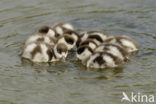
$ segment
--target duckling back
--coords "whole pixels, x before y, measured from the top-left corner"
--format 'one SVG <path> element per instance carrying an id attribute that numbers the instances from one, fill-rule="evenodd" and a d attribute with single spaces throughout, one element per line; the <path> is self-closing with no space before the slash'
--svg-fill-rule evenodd
<path id="1" fill-rule="evenodd" d="M 46 43 L 40 42 L 34 42 L 32 43 L 31 43 L 25 46 L 22 53 L 22 57 L 30 60 L 34 62 L 48 62 L 52 60 L 50 59 L 54 60 L 55 59 L 55 55 L 53 54 L 51 53 L 53 53 L 52 46 Z"/>
<path id="2" fill-rule="evenodd" d="M 113 68 L 118 67 L 124 64 L 124 61 L 120 60 L 119 57 L 116 56 L 110 53 L 106 52 L 96 52 L 94 53 L 90 56 L 86 62 L 86 67 L 89 68 Z"/>
<path id="3" fill-rule="evenodd" d="M 137 52 L 138 50 L 138 46 L 134 40 L 127 36 L 121 35 L 117 36 L 112 36 L 104 41 L 104 43 L 109 43 L 119 45 L 119 46 L 124 48 L 125 49 L 130 53 Z"/>

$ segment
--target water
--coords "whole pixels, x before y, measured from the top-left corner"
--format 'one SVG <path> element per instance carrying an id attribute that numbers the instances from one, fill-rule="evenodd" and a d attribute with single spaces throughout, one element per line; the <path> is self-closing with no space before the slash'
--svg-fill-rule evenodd
<path id="1" fill-rule="evenodd" d="M 129 94 L 132 92 L 146 94 L 152 94 L 156 96 L 156 46 L 156 0 L 76 0 L 11 0 L 1 0 L 0 5 L 0 104 L 85 104 L 121 104 L 122 93 L 123 91 Z M 39 27 L 45 25 L 50 25 L 63 21 L 71 22 L 77 30 L 100 29 L 111 34 L 125 34 L 135 39 L 138 43 L 140 47 L 140 50 L 137 56 L 132 59 L 123 69 L 88 70 L 85 69 L 81 64 L 74 61 L 74 54 L 72 53 L 68 56 L 68 61 L 64 63 L 62 62 L 57 63 L 37 64 L 25 60 L 21 60 L 20 54 L 22 42 L 31 34 L 36 32 Z"/>

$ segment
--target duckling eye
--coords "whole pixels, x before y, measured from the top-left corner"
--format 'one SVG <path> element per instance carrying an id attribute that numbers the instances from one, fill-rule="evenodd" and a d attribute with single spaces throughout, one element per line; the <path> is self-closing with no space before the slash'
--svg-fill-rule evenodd
<path id="1" fill-rule="evenodd" d="M 59 49 L 57 50 L 60 55 L 62 52 L 62 51 L 63 50 Z"/>
<path id="2" fill-rule="evenodd" d="M 70 44 L 73 44 L 75 42 L 73 40 L 69 38 L 65 38 L 66 42 Z"/>
<path id="3" fill-rule="evenodd" d="M 55 34 L 56 37 L 59 37 L 59 34 Z"/>
<path id="4" fill-rule="evenodd" d="M 100 65 L 101 65 L 105 62 L 101 56 L 99 56 L 95 58 L 94 61 L 95 62 L 96 62 Z"/>
<path id="5" fill-rule="evenodd" d="M 66 33 L 71 35 L 72 33 L 72 31 L 69 31 Z"/>
<path id="6" fill-rule="evenodd" d="M 86 48 L 82 47 L 84 48 L 80 48 L 77 50 L 78 54 L 81 54 L 84 50 Z"/>

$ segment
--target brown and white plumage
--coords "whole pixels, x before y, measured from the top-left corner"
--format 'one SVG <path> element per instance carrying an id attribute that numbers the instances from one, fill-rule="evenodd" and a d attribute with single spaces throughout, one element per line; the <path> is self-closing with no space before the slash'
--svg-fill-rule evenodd
<path id="1" fill-rule="evenodd" d="M 121 46 L 122 47 L 126 50 L 128 51 L 126 52 L 132 53 L 138 51 L 138 46 L 135 41 L 131 38 L 127 36 L 123 35 L 119 35 L 117 36 L 112 36 L 105 40 L 104 43 L 109 43 Z"/>
<path id="2" fill-rule="evenodd" d="M 80 46 L 77 50 L 76 55 L 77 58 L 82 61 L 82 62 L 87 60 L 87 58 L 89 58 L 92 54 L 94 52 L 89 46 L 85 45 L 84 46 Z"/>
<path id="3" fill-rule="evenodd" d="M 92 30 L 90 31 L 83 32 L 80 34 L 80 38 L 79 43 L 84 41 L 88 39 L 92 39 L 97 45 L 101 45 L 99 44 L 103 43 L 104 40 L 105 42 L 106 38 L 107 40 L 108 34 L 103 32 L 99 30 Z M 79 45 L 80 44 L 76 45 L 79 46 Z"/>
<path id="4" fill-rule="evenodd" d="M 102 44 L 95 49 L 94 52 L 106 52 L 118 57 L 120 59 L 124 61 L 127 61 L 129 55 L 127 51 L 127 50 L 122 47 L 115 44 L 106 44 L 104 43 Z"/>
<path id="5" fill-rule="evenodd" d="M 76 41 L 76 45 L 78 40 L 79 40 L 79 34 L 75 31 L 73 26 L 69 23 L 65 22 L 60 22 L 62 23 L 58 23 L 52 26 L 52 28 L 55 32 L 55 38 L 57 39 L 61 36 L 65 34 L 67 34 L 73 37 L 74 41 L 75 43 Z"/>
<path id="6" fill-rule="evenodd" d="M 30 60 L 34 62 L 47 62 L 58 61 L 62 58 L 65 58 L 66 57 L 68 53 L 67 46 L 61 43 L 57 44 L 53 46 L 43 42 L 35 42 L 31 43 L 27 45 L 23 48 L 22 57 Z"/>
<path id="7" fill-rule="evenodd" d="M 85 63 L 82 64 L 85 64 L 87 68 L 113 68 L 122 66 L 124 63 L 124 61 L 120 60 L 118 56 L 114 56 L 113 54 L 106 52 L 96 52 L 92 54 Z"/>
<path id="8" fill-rule="evenodd" d="M 39 33 L 36 33 L 32 35 L 31 35 L 25 40 L 24 45 L 28 45 L 29 43 L 38 42 L 44 42 L 48 44 L 53 45 L 56 43 L 56 39 L 54 39 L 54 35 L 55 35 L 54 31 L 48 26 L 44 26 L 40 28 L 38 32 Z"/>
<path id="9" fill-rule="evenodd" d="M 63 22 L 59 23 L 58 23 L 52 26 L 52 28 L 55 32 L 55 36 L 56 38 L 62 35 L 68 31 L 74 31 L 74 27 L 69 23 Z"/>
<path id="10" fill-rule="evenodd" d="M 65 34 L 61 36 L 58 38 L 57 44 L 58 43 L 62 43 L 66 45 L 69 51 L 70 49 L 71 51 L 72 47 L 73 49 L 76 43 L 75 39 L 70 35 L 69 34 Z"/>
<path id="11" fill-rule="evenodd" d="M 98 46 L 94 40 L 92 39 L 87 39 L 85 40 L 81 42 L 80 41 L 79 47 L 86 45 L 88 46 L 93 50 L 98 47 Z"/>

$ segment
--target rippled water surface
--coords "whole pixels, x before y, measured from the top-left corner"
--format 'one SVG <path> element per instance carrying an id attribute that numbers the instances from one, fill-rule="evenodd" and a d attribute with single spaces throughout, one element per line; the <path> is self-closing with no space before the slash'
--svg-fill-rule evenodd
<path id="1" fill-rule="evenodd" d="M 156 24 L 156 0 L 1 0 L 0 3 L 0 104 L 121 104 L 122 93 L 123 91 L 129 94 L 132 92 L 145 94 L 149 95 L 152 94 L 156 96 Z M 74 53 L 70 54 L 67 61 L 64 64 L 63 62 L 46 64 L 35 64 L 25 60 L 21 60 L 20 54 L 22 42 L 31 34 L 36 32 L 39 27 L 43 25 L 52 25 L 57 22 L 60 22 L 65 21 L 72 23 L 77 30 L 100 29 L 110 34 L 125 34 L 135 39 L 138 43 L 140 47 L 139 53 L 122 69 L 89 70 L 87 70 L 79 63 L 74 61 Z"/>

